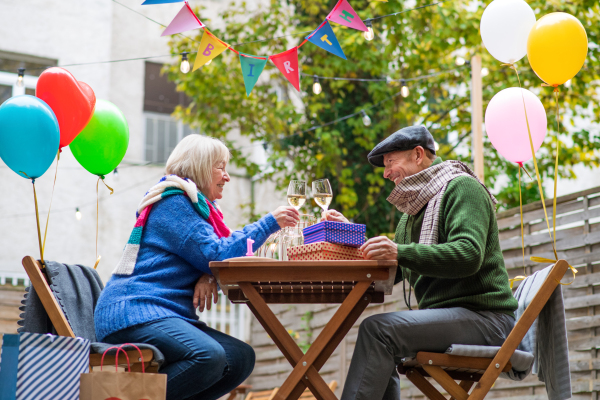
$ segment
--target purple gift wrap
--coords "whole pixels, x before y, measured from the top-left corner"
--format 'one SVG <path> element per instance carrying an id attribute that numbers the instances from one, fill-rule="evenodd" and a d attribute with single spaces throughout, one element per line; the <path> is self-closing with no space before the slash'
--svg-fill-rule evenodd
<path id="1" fill-rule="evenodd" d="M 338 244 L 354 247 L 359 247 L 365 242 L 366 226 L 362 224 L 355 224 L 330 221 L 324 221 L 303 229 L 304 245 L 323 241 Z"/>

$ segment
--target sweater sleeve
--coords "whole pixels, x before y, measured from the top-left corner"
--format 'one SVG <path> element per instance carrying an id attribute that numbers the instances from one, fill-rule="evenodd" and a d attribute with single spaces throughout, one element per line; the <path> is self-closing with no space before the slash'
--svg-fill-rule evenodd
<path id="1" fill-rule="evenodd" d="M 440 217 L 444 219 L 446 243 L 434 245 L 427 245 L 416 243 L 398 245 L 398 258 L 399 264 L 423 276 L 442 278 L 462 278 L 475 274 L 483 262 L 487 239 L 494 211 L 488 194 L 481 184 L 474 179 L 467 177 L 458 177 L 450 182 L 444 195 Z"/>
<path id="2" fill-rule="evenodd" d="M 253 251 L 256 251 L 266 240 L 271 234 L 277 232 L 280 228 L 276 220 L 273 215 L 269 213 L 258 221 L 248 225 L 242 229 L 234 232 L 228 237 L 224 238 L 220 238 L 215 234 L 211 224 L 200 218 L 190 231 L 179 247 L 179 255 L 195 267 L 205 273 L 212 274 L 208 267 L 208 263 L 212 261 L 221 261 L 229 258 L 242 256 L 246 254 L 247 248 L 247 239 L 254 239 Z"/>

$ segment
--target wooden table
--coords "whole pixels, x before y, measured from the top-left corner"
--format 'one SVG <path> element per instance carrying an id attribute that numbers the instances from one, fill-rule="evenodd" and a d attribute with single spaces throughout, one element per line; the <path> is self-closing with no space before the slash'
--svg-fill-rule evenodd
<path id="1" fill-rule="evenodd" d="M 246 303 L 253 313 L 288 361 L 294 368 L 275 396 L 275 400 L 297 400 L 307 386 L 318 400 L 333 400 L 337 399 L 318 372 L 370 302 L 382 304 L 385 294 L 391 294 L 397 266 L 397 261 L 361 261 L 233 261 L 211 262 L 210 267 L 223 291 L 233 303 Z M 304 354 L 268 306 L 267 304 L 296 304 L 341 303 L 340 307 L 311 345 L 308 351 Z"/>

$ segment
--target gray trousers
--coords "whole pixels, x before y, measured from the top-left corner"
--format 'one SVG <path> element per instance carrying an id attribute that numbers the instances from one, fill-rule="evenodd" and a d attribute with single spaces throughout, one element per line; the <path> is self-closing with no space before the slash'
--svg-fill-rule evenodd
<path id="1" fill-rule="evenodd" d="M 418 351 L 443 352 L 453 344 L 463 344 L 501 346 L 515 324 L 514 318 L 505 314 L 487 311 L 474 312 L 463 308 L 443 308 L 439 309 L 416 310 L 378 314 L 369 317 L 362 322 L 360 326 L 356 345 L 343 391 L 341 400 L 400 400 L 400 380 L 396 368 L 403 357 L 414 357 Z"/>

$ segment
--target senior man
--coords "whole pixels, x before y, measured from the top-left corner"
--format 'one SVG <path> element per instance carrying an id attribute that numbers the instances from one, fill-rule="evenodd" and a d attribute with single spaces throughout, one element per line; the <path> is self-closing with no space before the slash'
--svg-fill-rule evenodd
<path id="1" fill-rule="evenodd" d="M 402 214 L 393 241 L 385 237 L 371 238 L 361 248 L 368 260 L 399 260 L 395 284 L 405 279 L 414 288 L 419 310 L 386 313 L 370 316 L 362 322 L 341 400 L 357 400 L 400 399 L 399 377 L 396 368 L 403 358 L 416 356 L 417 351 L 444 352 L 451 344 L 465 344 L 499 346 L 503 343 L 514 325 L 514 312 L 518 306 L 510 289 L 500 246 L 494 205 L 497 201 L 466 165 L 458 161 L 443 161 L 436 156 L 433 137 L 424 126 L 411 126 L 398 131 L 377 145 L 367 157 L 372 166 L 385 167 L 383 176 L 396 184 L 388 199 Z M 348 223 L 348 219 L 334 209 L 324 214 L 324 219 Z"/>

